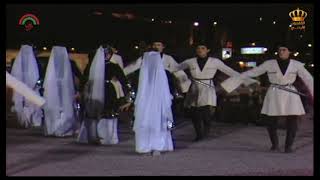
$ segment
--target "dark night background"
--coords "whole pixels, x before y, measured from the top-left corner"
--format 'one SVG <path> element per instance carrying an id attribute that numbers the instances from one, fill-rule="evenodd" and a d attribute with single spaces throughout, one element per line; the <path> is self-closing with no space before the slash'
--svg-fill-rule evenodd
<path id="1" fill-rule="evenodd" d="M 184 50 L 190 48 L 189 43 L 190 29 L 193 28 L 195 42 L 204 39 L 208 42 L 214 53 L 219 54 L 222 47 L 221 40 L 231 41 L 236 55 L 241 47 L 248 46 L 253 42 L 258 46 L 266 47 L 273 53 L 271 49 L 276 42 L 286 39 L 295 44 L 295 47 L 299 50 L 301 58 L 311 61 L 313 57 L 312 48 L 308 48 L 307 43 L 313 44 L 313 4 L 277 4 L 167 4 L 64 4 L 11 4 L 6 6 L 6 44 L 7 48 L 19 48 L 22 43 L 30 41 L 40 47 L 44 46 L 49 47 L 56 44 L 62 44 L 68 47 L 73 47 L 79 52 L 87 52 L 99 46 L 99 44 L 106 42 L 112 42 L 116 44 L 121 54 L 132 54 L 135 45 L 142 41 L 148 42 L 153 38 L 159 35 L 166 41 L 167 47 L 167 52 L 174 53 L 183 54 Z M 287 14 L 298 7 L 308 12 L 306 19 L 306 31 L 289 31 L 288 26 L 292 20 Z M 19 18 L 27 13 L 31 13 L 37 16 L 40 20 L 40 26 L 36 27 L 30 32 L 26 32 L 23 27 L 18 25 Z M 132 20 L 115 18 L 111 15 L 113 13 L 130 13 L 136 17 Z M 199 26 L 194 28 L 193 24 L 195 21 L 199 22 Z M 171 24 L 160 22 L 172 20 Z M 214 21 L 218 23 L 216 26 L 212 26 Z M 262 16 L 262 21 L 258 20 Z M 149 21 L 154 18 L 154 22 Z M 271 23 L 276 20 L 276 24 Z"/>

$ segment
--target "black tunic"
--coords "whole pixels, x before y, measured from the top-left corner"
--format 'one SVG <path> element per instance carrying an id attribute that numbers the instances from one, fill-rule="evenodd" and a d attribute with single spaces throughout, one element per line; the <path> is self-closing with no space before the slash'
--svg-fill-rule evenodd
<path id="1" fill-rule="evenodd" d="M 92 61 L 92 60 L 89 59 L 89 61 L 84 70 L 83 75 L 80 81 L 80 88 L 82 91 L 84 87 L 87 82 L 89 77 L 90 69 Z"/>
<path id="2" fill-rule="evenodd" d="M 171 94 L 174 95 L 175 89 L 175 85 L 174 78 L 172 73 L 169 72 L 171 71 L 165 70 L 167 76 L 169 88 Z"/>
<path id="3" fill-rule="evenodd" d="M 71 68 L 73 75 L 79 79 L 83 78 L 82 77 L 82 74 L 79 69 L 75 62 L 71 60 L 70 59 Z"/>
<path id="4" fill-rule="evenodd" d="M 80 86 L 82 85 L 77 86 L 75 82 L 75 77 L 77 77 L 80 81 L 81 84 L 82 74 L 79 69 L 75 62 L 71 60 L 70 59 L 71 69 L 73 76 L 74 87 L 76 91 L 80 91 Z"/>
<path id="5" fill-rule="evenodd" d="M 119 65 L 112 62 L 106 62 L 105 65 L 105 110 L 109 111 L 110 110 L 117 111 L 117 110 L 121 104 L 125 101 L 125 98 L 123 97 L 119 99 L 117 99 L 117 96 L 115 88 L 111 82 L 111 79 L 114 77 L 118 79 L 121 85 L 125 95 L 127 94 L 129 90 L 128 90 L 127 86 L 128 82 L 126 77 L 123 71 Z"/>

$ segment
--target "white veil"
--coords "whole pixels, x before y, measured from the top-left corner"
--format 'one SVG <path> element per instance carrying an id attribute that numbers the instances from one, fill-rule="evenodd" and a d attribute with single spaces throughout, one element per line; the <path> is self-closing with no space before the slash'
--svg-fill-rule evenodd
<path id="1" fill-rule="evenodd" d="M 105 65 L 104 50 L 101 45 L 97 50 L 91 65 L 90 70 L 88 82 L 86 111 L 92 116 L 96 116 L 100 114 L 103 110 L 104 106 L 104 102 L 105 98 L 104 99 L 105 93 Z"/>
<path id="2" fill-rule="evenodd" d="M 138 91 L 137 92 L 137 97 L 135 101 L 135 112 L 134 131 L 141 129 L 148 129 L 154 132 L 159 132 L 167 129 L 168 121 L 173 121 L 171 106 L 172 95 L 170 93 L 168 81 L 160 54 L 160 53 L 151 51 L 153 52 L 147 52 L 143 54 L 144 59 L 140 70 Z"/>
<path id="3" fill-rule="evenodd" d="M 105 53 L 104 49 L 101 45 L 97 50 L 92 62 L 90 69 L 89 78 L 86 86 L 85 95 L 86 102 L 85 106 L 86 116 L 82 123 L 79 135 L 77 141 L 81 143 L 87 143 L 91 141 L 99 140 L 101 144 L 117 144 L 119 140 L 117 134 L 117 118 L 109 119 L 99 119 L 101 114 L 104 109 L 105 97 Z"/>
<path id="4" fill-rule="evenodd" d="M 32 46 L 26 45 L 22 45 L 12 67 L 11 74 L 17 79 L 26 84 L 29 88 L 34 89 L 39 78 L 39 71 L 36 59 L 33 51 Z M 24 107 L 23 102 L 26 99 L 14 90 L 12 99 L 14 103 L 14 107 L 13 108 L 15 112 L 17 112 L 19 123 L 25 127 L 29 127 L 30 125 L 39 126 L 41 125 L 41 109 L 37 107 L 28 101 L 27 100 Z M 39 92 L 35 91 L 36 94 L 39 95 Z"/>
<path id="5" fill-rule="evenodd" d="M 62 136 L 69 132 L 71 132 L 73 128 L 75 120 L 74 113 L 73 105 L 74 89 L 74 85 L 73 78 L 69 56 L 65 47 L 55 46 L 52 49 L 47 68 L 44 83 L 44 96 L 46 100 L 46 103 L 44 107 L 45 111 L 45 135 L 55 135 Z"/>

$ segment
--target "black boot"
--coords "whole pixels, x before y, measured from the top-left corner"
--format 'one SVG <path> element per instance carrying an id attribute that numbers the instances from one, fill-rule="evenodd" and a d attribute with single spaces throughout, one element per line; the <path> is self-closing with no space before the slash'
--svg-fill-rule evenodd
<path id="1" fill-rule="evenodd" d="M 208 138 L 210 134 L 210 127 L 206 126 L 204 129 L 204 138 Z"/>
<path id="2" fill-rule="evenodd" d="M 296 134 L 297 128 L 297 118 L 294 116 L 289 116 L 286 121 L 287 121 L 286 123 L 287 127 L 287 131 L 285 145 L 285 153 L 291 153 L 293 152 L 292 148 L 292 144 L 293 145 Z"/>
<path id="3" fill-rule="evenodd" d="M 196 136 L 197 137 L 193 140 L 194 142 L 199 141 L 203 139 L 203 127 L 202 129 L 203 125 L 202 119 L 203 115 L 202 117 L 203 112 L 202 114 L 202 109 L 197 107 L 192 110 L 192 122 L 195 130 Z"/>
<path id="4" fill-rule="evenodd" d="M 267 116 L 267 124 L 268 122 L 267 128 L 270 140 L 271 140 L 272 148 L 271 146 L 270 151 L 279 151 L 279 142 L 277 132 L 277 124 L 278 122 L 277 117 L 269 116 Z"/>
<path id="5" fill-rule="evenodd" d="M 196 138 L 192 141 L 196 142 L 202 140 L 203 138 L 201 131 L 201 121 L 198 119 L 192 119 L 193 125 L 195 130 L 196 136 Z"/>
<path id="6" fill-rule="evenodd" d="M 271 141 L 272 147 L 271 146 L 270 151 L 280 151 L 279 144 L 278 136 L 277 134 L 277 130 L 272 128 L 268 127 L 268 133 Z"/>
<path id="7" fill-rule="evenodd" d="M 293 152 L 292 147 L 294 140 L 296 132 L 287 131 L 285 146 L 285 153 L 289 153 Z"/>
<path id="8" fill-rule="evenodd" d="M 270 147 L 270 151 L 276 152 L 280 152 L 280 150 L 279 146 L 275 145 L 272 145 L 271 149 Z"/>
<path id="9" fill-rule="evenodd" d="M 200 137 L 196 136 L 196 138 L 195 138 L 191 141 L 196 142 L 201 141 L 203 139 Z"/>
<path id="10" fill-rule="evenodd" d="M 211 122 L 211 117 L 210 115 L 206 115 L 203 122 L 204 131 L 203 134 L 204 132 L 204 137 L 207 138 L 208 138 L 210 134 Z"/>
<path id="11" fill-rule="evenodd" d="M 285 149 L 285 153 L 292 153 L 293 151 L 291 147 L 286 147 Z"/>

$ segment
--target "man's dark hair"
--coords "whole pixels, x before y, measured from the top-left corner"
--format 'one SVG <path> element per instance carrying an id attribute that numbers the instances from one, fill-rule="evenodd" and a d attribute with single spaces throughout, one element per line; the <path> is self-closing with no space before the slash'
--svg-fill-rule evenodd
<path id="1" fill-rule="evenodd" d="M 275 46 L 275 51 L 277 51 L 280 47 L 284 47 L 288 48 L 289 51 L 294 51 L 294 47 L 292 43 L 285 41 L 281 41 L 283 42 L 277 42 Z"/>

